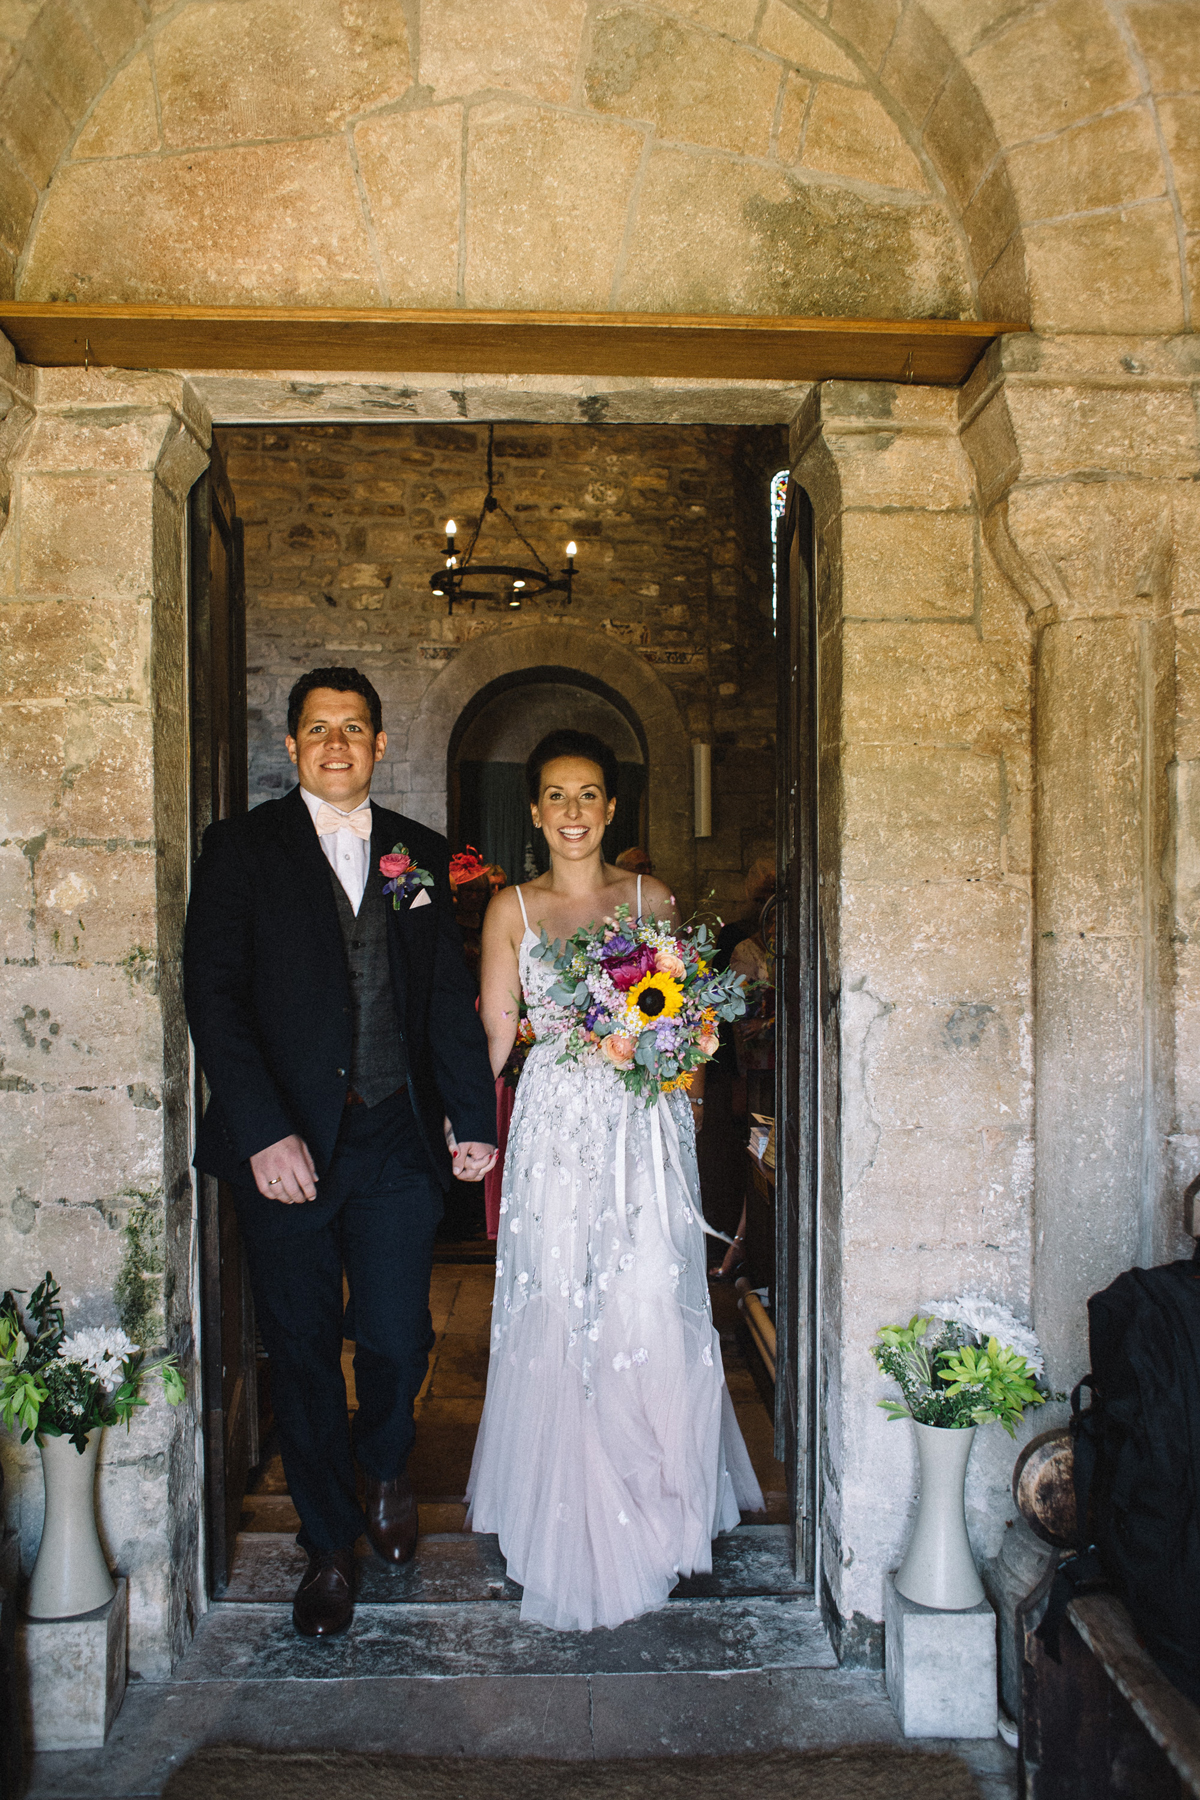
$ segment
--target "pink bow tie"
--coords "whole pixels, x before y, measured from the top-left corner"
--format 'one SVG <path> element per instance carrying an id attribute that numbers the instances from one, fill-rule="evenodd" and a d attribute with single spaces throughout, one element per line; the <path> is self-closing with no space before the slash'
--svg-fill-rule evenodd
<path id="1" fill-rule="evenodd" d="M 364 841 L 370 838 L 372 827 L 370 806 L 365 805 L 348 814 L 344 814 L 326 803 L 322 803 L 317 810 L 315 817 L 315 825 L 319 836 L 331 834 L 341 829 L 347 829 Z"/>

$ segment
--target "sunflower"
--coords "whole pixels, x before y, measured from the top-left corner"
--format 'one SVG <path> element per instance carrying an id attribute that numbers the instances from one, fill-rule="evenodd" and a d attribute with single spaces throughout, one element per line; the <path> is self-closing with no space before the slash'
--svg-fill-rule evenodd
<path id="1" fill-rule="evenodd" d="M 627 992 L 628 1012 L 638 1015 L 638 1022 L 648 1024 L 661 1017 L 671 1018 L 680 1012 L 684 997 L 683 990 L 677 979 L 662 973 L 655 973 L 645 977 Z"/>

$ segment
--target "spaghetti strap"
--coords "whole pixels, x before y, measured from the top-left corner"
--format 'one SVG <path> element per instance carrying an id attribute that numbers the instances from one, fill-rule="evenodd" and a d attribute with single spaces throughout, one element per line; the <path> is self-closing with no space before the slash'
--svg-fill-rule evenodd
<path id="1" fill-rule="evenodd" d="M 637 877 L 636 898 L 637 913 L 636 914 L 637 921 L 640 922 L 642 915 L 642 875 L 639 873 Z"/>
<path id="2" fill-rule="evenodd" d="M 521 885 L 517 884 L 516 891 L 521 910 L 525 928 L 528 932 L 530 926 L 525 904 L 523 897 Z"/>

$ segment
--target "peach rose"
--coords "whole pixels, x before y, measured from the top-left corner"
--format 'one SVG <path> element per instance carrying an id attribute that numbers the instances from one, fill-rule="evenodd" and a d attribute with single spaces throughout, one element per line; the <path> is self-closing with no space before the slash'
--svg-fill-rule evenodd
<path id="1" fill-rule="evenodd" d="M 686 968 L 683 960 L 672 952 L 664 949 L 660 949 L 656 952 L 655 963 L 656 972 L 665 974 L 677 980 L 684 980 L 686 973 Z"/>
<path id="2" fill-rule="evenodd" d="M 698 1047 L 702 1055 L 706 1057 L 714 1056 L 719 1046 L 719 1036 L 714 1033 L 706 1033 L 698 1039 Z"/>
<path id="3" fill-rule="evenodd" d="M 613 1032 L 603 1039 L 600 1046 L 601 1054 L 616 1068 L 628 1068 L 633 1066 L 633 1055 L 636 1045 L 636 1040 L 632 1035 L 620 1032 Z"/>
<path id="4" fill-rule="evenodd" d="M 379 864 L 380 871 L 386 878 L 395 879 L 401 877 L 412 867 L 412 858 L 406 853 L 387 853 L 380 857 Z"/>

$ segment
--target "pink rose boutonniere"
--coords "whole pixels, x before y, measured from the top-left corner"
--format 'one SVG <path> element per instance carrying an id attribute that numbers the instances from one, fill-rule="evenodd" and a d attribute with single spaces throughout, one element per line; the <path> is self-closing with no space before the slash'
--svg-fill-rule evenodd
<path id="1" fill-rule="evenodd" d="M 431 888 L 434 884 L 432 875 L 427 871 L 416 866 L 406 847 L 401 843 L 393 846 L 393 851 L 381 856 L 379 863 L 380 872 L 385 878 L 384 892 L 393 895 L 393 908 L 399 912 L 403 900 L 409 899 L 420 887 Z"/>

